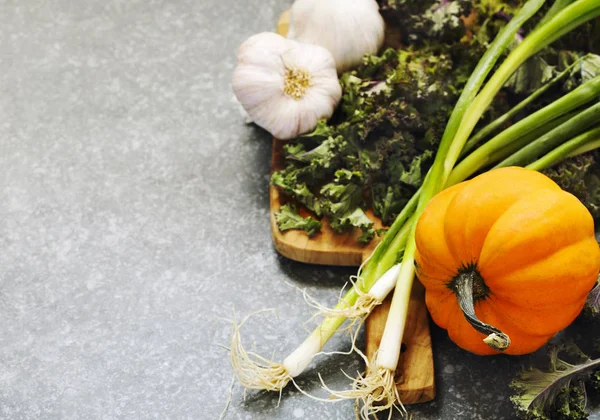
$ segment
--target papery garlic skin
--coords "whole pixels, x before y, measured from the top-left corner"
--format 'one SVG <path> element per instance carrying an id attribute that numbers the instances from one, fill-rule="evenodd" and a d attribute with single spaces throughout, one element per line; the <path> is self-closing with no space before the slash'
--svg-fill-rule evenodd
<path id="1" fill-rule="evenodd" d="M 336 62 L 337 71 L 341 73 L 360 64 L 365 54 L 376 54 L 384 42 L 385 23 L 379 12 L 379 6 L 375 0 L 296 0 L 291 8 L 290 17 L 290 29 L 287 37 L 300 42 L 314 44 L 322 46 L 331 52 Z"/>
<path id="2" fill-rule="evenodd" d="M 238 51 L 238 64 L 233 74 L 232 86 L 235 95 L 252 120 L 278 138 L 284 140 L 290 139 L 314 130 L 319 120 L 330 118 L 342 96 L 341 87 L 338 80 L 335 63 L 332 54 L 324 48 L 316 45 L 309 45 L 286 39 L 274 33 L 265 32 L 252 36 L 241 45 Z"/>

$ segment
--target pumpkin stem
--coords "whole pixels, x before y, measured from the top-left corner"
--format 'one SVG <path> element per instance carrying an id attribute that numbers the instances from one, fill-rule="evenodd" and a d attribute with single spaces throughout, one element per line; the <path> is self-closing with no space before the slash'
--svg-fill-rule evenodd
<path id="1" fill-rule="evenodd" d="M 475 269 L 472 270 L 466 270 L 460 273 L 454 280 L 453 284 L 457 297 L 458 303 L 467 321 L 478 331 L 488 336 L 483 341 L 491 347 L 499 351 L 504 351 L 511 343 L 510 339 L 507 335 L 497 328 L 480 321 L 475 314 L 474 302 L 475 302 L 473 291 L 476 280 L 478 284 L 484 282 Z"/>

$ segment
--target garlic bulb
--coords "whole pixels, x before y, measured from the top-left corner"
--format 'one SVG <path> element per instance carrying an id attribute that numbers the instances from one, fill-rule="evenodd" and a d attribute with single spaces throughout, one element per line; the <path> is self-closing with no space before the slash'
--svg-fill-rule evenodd
<path id="1" fill-rule="evenodd" d="M 325 48 L 315 45 L 309 45 L 286 39 L 274 33 L 261 33 L 251 37 L 240 46 L 238 53 L 238 63 L 233 75 L 233 89 L 237 98 L 252 120 L 279 139 L 290 139 L 313 130 L 317 125 L 319 119 L 326 119 L 331 116 L 342 95 L 333 57 Z"/>
<path id="2" fill-rule="evenodd" d="M 383 44 L 384 39 L 385 23 L 379 12 L 379 8 L 376 0 L 296 0 L 291 8 L 290 29 L 287 37 L 300 42 L 321 45 L 330 51 L 334 57 L 338 72 L 343 72 L 359 64 L 365 54 L 375 54 Z"/>

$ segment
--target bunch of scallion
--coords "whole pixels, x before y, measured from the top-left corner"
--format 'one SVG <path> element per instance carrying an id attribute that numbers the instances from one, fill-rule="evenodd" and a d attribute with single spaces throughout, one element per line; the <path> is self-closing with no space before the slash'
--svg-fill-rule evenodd
<path id="1" fill-rule="evenodd" d="M 383 410 L 402 407 L 394 380 L 406 321 L 410 293 L 414 279 L 415 233 L 416 222 L 429 201 L 441 190 L 466 179 L 483 169 L 494 167 L 523 166 L 536 170 L 548 168 L 562 160 L 600 147 L 600 76 L 588 80 L 570 92 L 489 138 L 520 110 L 539 96 L 545 87 L 533 94 L 516 107 L 472 136 L 475 126 L 498 92 L 511 76 L 524 62 L 557 39 L 588 21 L 600 16 L 600 0 L 556 0 L 535 29 L 492 71 L 523 24 L 538 12 L 545 0 L 529 0 L 499 33 L 479 62 L 466 84 L 451 114 L 433 164 L 421 187 L 399 214 L 369 258 L 360 269 L 353 286 L 326 315 L 322 323 L 280 364 L 245 350 L 241 343 L 240 326 L 236 324 L 231 344 L 231 359 L 236 376 L 245 388 L 279 391 L 304 370 L 347 319 L 362 319 L 395 288 L 391 306 L 380 347 L 373 360 L 369 361 L 366 374 L 356 379 L 351 390 L 331 393 L 338 399 L 356 399 L 362 402 L 361 417 L 367 418 Z M 556 78 L 565 76 L 568 69 Z"/>

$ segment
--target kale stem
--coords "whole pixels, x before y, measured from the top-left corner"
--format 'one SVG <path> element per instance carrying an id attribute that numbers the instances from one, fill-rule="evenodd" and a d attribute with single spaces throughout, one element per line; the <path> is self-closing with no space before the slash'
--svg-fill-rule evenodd
<path id="1" fill-rule="evenodd" d="M 541 158 L 528 165 L 527 168 L 539 171 L 552 166 L 581 147 L 591 144 L 597 144 L 600 140 L 600 127 L 596 127 L 567 141 L 554 149 Z"/>

